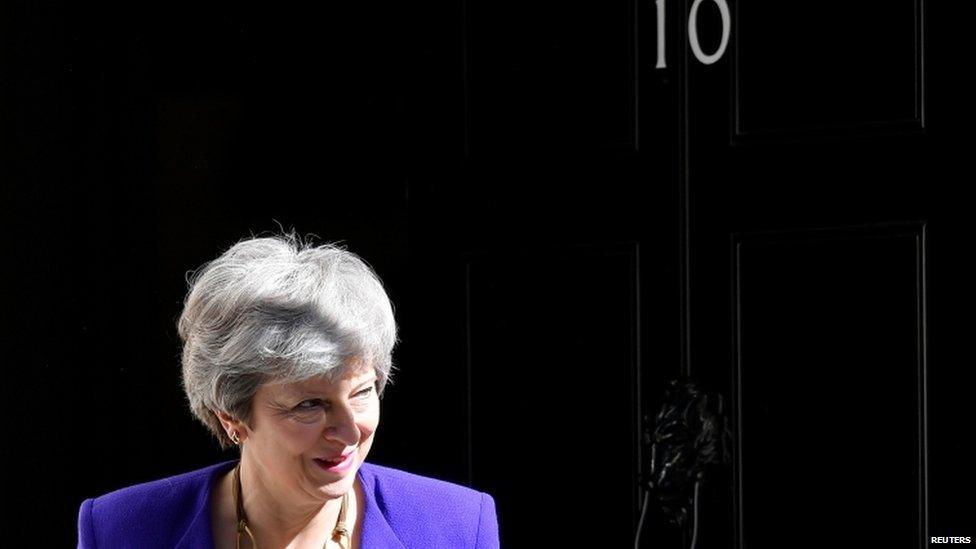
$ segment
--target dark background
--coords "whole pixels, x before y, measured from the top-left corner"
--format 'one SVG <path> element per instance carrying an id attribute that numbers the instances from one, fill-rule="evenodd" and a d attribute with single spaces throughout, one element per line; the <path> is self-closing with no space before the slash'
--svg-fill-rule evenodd
<path id="1" fill-rule="evenodd" d="M 0 178 L 4 293 L 0 513 L 4 545 L 72 546 L 80 501 L 118 488 L 230 459 L 192 418 L 181 394 L 177 329 L 187 273 L 245 236 L 284 227 L 346 244 L 378 270 L 396 307 L 402 340 L 371 460 L 475 487 L 496 496 L 503 546 L 632 546 L 640 505 L 638 478 L 649 462 L 640 442 L 641 418 L 658 410 L 666 381 L 685 374 L 726 399 L 734 433 L 734 459 L 703 490 L 697 547 L 926 547 L 929 536 L 975 536 L 971 335 L 973 331 L 972 113 L 971 7 L 920 0 L 859 1 L 835 5 L 756 0 L 730 1 L 732 40 L 716 64 L 702 64 L 687 46 L 691 0 L 666 0 L 666 67 L 657 68 L 655 3 L 619 0 L 591 3 L 436 0 L 319 8 L 221 2 L 3 2 L 0 6 Z M 642 546 L 688 547 L 691 531 L 669 526 L 655 507 L 648 514 Z M 719 48 L 722 24 L 714 0 L 698 5 L 698 34 L 705 53 Z"/>

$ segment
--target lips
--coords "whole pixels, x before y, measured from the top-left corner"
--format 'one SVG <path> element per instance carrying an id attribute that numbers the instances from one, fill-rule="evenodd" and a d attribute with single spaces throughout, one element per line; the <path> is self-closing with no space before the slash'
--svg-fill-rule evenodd
<path id="1" fill-rule="evenodd" d="M 343 474 L 352 468 L 355 462 L 355 452 L 354 450 L 344 454 L 333 457 L 317 458 L 313 458 L 316 464 L 325 471 L 338 474 Z"/>
<path id="2" fill-rule="evenodd" d="M 332 465 L 338 464 L 342 462 L 354 452 L 351 451 L 334 457 L 329 457 L 313 458 L 318 461 Z"/>

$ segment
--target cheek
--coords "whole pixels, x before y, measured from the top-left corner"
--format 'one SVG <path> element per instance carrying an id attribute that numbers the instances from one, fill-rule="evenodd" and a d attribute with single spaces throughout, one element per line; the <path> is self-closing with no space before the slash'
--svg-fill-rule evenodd
<path id="1" fill-rule="evenodd" d="M 374 409 L 361 416 L 357 422 L 363 440 L 371 439 L 379 424 L 379 409 L 377 405 Z"/>
<path id="2" fill-rule="evenodd" d="M 278 426 L 278 441 L 282 450 L 286 450 L 290 453 L 297 454 L 305 451 L 308 447 L 317 445 L 322 433 L 322 425 L 320 422 L 310 423 L 305 423 L 289 421 Z"/>

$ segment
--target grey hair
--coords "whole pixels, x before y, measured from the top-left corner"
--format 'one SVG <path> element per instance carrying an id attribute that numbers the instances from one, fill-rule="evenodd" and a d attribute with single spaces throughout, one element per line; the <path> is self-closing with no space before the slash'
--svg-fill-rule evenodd
<path id="1" fill-rule="evenodd" d="M 237 420 L 250 423 L 252 398 L 262 384 L 296 382 L 319 376 L 336 379 L 358 364 L 372 365 L 377 375 L 377 393 L 382 394 L 392 371 L 392 351 L 397 339 L 393 308 L 378 276 L 361 258 L 336 244 L 311 245 L 292 233 L 265 237 L 254 237 L 239 241 L 214 260 L 187 274 L 188 291 L 177 328 L 183 344 L 182 357 L 183 386 L 193 414 L 209 429 L 224 449 L 232 444 L 215 413 L 221 410 Z"/>

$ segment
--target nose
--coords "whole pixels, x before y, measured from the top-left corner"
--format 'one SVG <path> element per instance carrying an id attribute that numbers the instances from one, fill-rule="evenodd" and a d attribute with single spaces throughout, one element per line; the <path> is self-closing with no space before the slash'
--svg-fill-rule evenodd
<path id="1" fill-rule="evenodd" d="M 355 412 L 346 404 L 334 405 L 328 410 L 326 426 L 324 432 L 324 438 L 331 441 L 341 443 L 345 446 L 354 446 L 358 445 L 360 438 L 360 431 L 357 424 Z"/>

